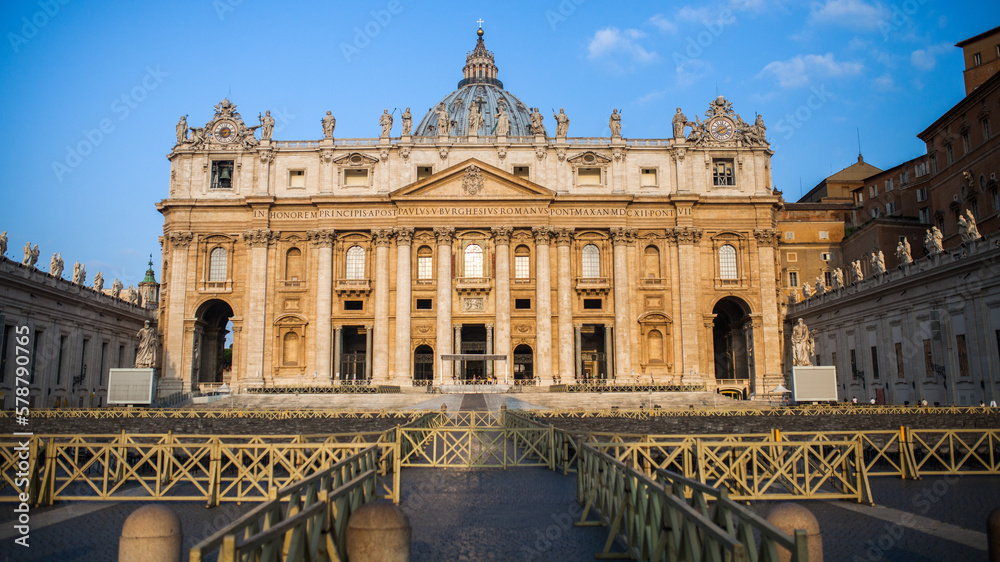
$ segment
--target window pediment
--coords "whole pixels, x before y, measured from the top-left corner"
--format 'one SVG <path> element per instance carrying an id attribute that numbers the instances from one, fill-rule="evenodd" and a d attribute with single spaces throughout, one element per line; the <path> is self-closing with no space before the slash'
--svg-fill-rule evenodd
<path id="1" fill-rule="evenodd" d="M 380 161 L 376 158 L 357 152 L 353 152 L 333 159 L 333 162 L 342 166 L 365 167 L 373 166 Z"/>
<path id="2" fill-rule="evenodd" d="M 574 165 L 581 166 L 601 166 L 611 162 L 611 158 L 592 151 L 585 151 L 571 157 L 567 158 L 567 161 Z"/>

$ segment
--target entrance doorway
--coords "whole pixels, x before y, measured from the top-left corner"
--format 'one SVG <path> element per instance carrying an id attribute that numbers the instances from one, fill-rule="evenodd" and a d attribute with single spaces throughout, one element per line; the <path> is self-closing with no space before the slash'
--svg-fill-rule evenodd
<path id="1" fill-rule="evenodd" d="M 227 365 L 239 365 L 232 357 L 227 358 L 225 353 L 227 337 L 230 332 L 233 311 L 230 305 L 221 299 L 212 299 L 202 304 L 196 313 L 196 321 L 194 331 L 194 340 L 192 346 L 192 374 L 191 381 L 196 389 L 198 383 L 223 383 L 223 372 Z"/>
<path id="2" fill-rule="evenodd" d="M 752 324 L 749 314 L 749 308 L 744 301 L 735 297 L 726 297 L 718 302 L 713 309 L 715 316 L 713 330 L 713 354 L 716 380 L 750 379 L 752 363 L 751 357 L 753 348 L 752 333 Z"/>
<path id="3" fill-rule="evenodd" d="M 367 340 L 369 335 L 365 326 L 344 326 L 341 331 L 342 345 L 340 370 L 341 380 L 365 380 L 369 377 L 366 372 L 367 358 Z"/>
<path id="4" fill-rule="evenodd" d="M 531 347 L 525 344 L 521 344 L 514 348 L 513 367 L 514 381 L 528 381 L 533 380 L 534 376 L 533 369 L 533 351 Z"/>
<path id="5" fill-rule="evenodd" d="M 607 339 L 609 332 L 603 324 L 583 324 L 580 330 L 581 338 L 581 372 L 577 375 L 584 381 L 607 379 L 610 371 L 607 355 L 608 343 Z"/>
<path id="6" fill-rule="evenodd" d="M 433 384 L 433 374 L 434 358 L 433 349 L 427 345 L 419 345 L 414 352 L 414 381 L 416 385 L 428 385 Z"/>
<path id="7" fill-rule="evenodd" d="M 487 333 L 485 324 L 466 324 L 461 327 L 461 342 L 459 354 L 474 354 L 485 355 L 487 351 Z M 465 381 L 481 381 L 487 379 L 487 368 L 486 361 L 462 360 L 459 364 L 458 379 Z"/>

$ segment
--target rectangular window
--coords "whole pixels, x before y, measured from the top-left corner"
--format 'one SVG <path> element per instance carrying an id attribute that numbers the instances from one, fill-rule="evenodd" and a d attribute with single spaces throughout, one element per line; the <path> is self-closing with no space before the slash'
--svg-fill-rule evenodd
<path id="1" fill-rule="evenodd" d="M 956 336 L 956 344 L 959 366 L 959 377 L 970 377 L 966 342 L 966 338 L 964 334 L 961 334 Z"/>
<path id="2" fill-rule="evenodd" d="M 524 310 L 531 310 L 531 299 L 515 299 L 515 309 Z"/>
<path id="3" fill-rule="evenodd" d="M 79 375 L 74 381 L 75 384 L 78 381 L 85 383 L 86 379 L 88 358 L 88 354 L 90 339 L 84 339 L 82 344 L 81 357 L 81 363 Z"/>
<path id="4" fill-rule="evenodd" d="M 824 252 L 822 253 L 821 254 L 821 260 L 824 261 L 831 261 L 833 256 L 832 257 L 832 253 Z"/>
<path id="5" fill-rule="evenodd" d="M 416 301 L 416 310 L 433 310 L 433 299 L 422 299 L 418 298 Z"/>
<path id="6" fill-rule="evenodd" d="M 38 351 L 43 334 L 43 331 L 36 331 L 34 335 L 34 340 L 32 343 L 32 358 L 38 358 Z M 30 364 L 29 373 L 29 383 L 34 384 L 35 382 L 35 367 L 38 361 L 33 359 Z"/>
<path id="7" fill-rule="evenodd" d="M 594 186 L 601 185 L 601 169 L 599 168 L 587 167 L 589 168 L 578 168 L 578 185 L 583 186 Z"/>
<path id="8" fill-rule="evenodd" d="M 963 153 L 968 154 L 971 150 L 971 143 L 970 138 L 968 132 L 962 132 L 963 148 Z"/>
<path id="9" fill-rule="evenodd" d="M 897 342 L 894 345 L 895 350 L 897 374 L 897 378 L 902 379 L 904 378 L 903 356 L 901 343 Z"/>
<path id="10" fill-rule="evenodd" d="M 784 238 L 787 240 L 794 240 L 795 236 L 794 232 L 790 231 L 786 231 L 784 234 Z"/>
<path id="11" fill-rule="evenodd" d="M 829 238 L 829 232 L 827 231 L 819 231 L 819 239 L 824 240 L 828 240 Z"/>
<path id="12" fill-rule="evenodd" d="M 230 160 L 218 160 L 212 162 L 211 175 L 211 189 L 228 189 L 232 188 L 232 182 L 234 167 L 234 161 Z"/>
<path id="13" fill-rule="evenodd" d="M 432 256 L 418 256 L 418 280 L 428 280 L 433 279 L 432 262 Z"/>
<path id="14" fill-rule="evenodd" d="M 797 253 L 793 252 L 788 252 L 787 254 L 787 258 L 786 258 L 788 262 L 797 262 Z"/>
<path id="15" fill-rule="evenodd" d="M 598 310 L 603 308 L 603 299 L 583 299 L 583 308 L 590 310 L 596 309 Z"/>
<path id="16" fill-rule="evenodd" d="M 950 165 L 954 162 L 954 157 L 953 148 L 951 144 L 945 146 L 946 150 L 946 154 L 947 164 Z"/>
<path id="17" fill-rule="evenodd" d="M 368 187 L 368 179 L 369 169 L 346 169 L 344 173 L 344 185 L 348 187 Z"/>
<path id="18" fill-rule="evenodd" d="M 930 223 L 930 219 L 929 208 L 925 207 L 918 210 L 919 221 L 925 224 Z"/>
<path id="19" fill-rule="evenodd" d="M 864 199 L 863 192 L 859 191 L 855 193 L 856 203 L 859 204 L 863 203 Z"/>
<path id="20" fill-rule="evenodd" d="M 931 340 L 923 340 L 923 347 L 925 363 L 925 373 L 927 378 L 934 378 L 934 368 Z"/>
<path id="21" fill-rule="evenodd" d="M 793 271 L 789 273 L 789 286 L 793 287 L 797 287 L 798 285 L 798 276 L 797 272 Z"/>
<path id="22" fill-rule="evenodd" d="M 529 166 L 513 166 L 513 173 L 516 177 L 528 180 L 530 179 L 529 176 L 530 171 Z"/>
<path id="23" fill-rule="evenodd" d="M 432 166 L 417 166 L 416 171 L 416 180 L 419 181 L 429 177 L 433 174 L 433 170 Z"/>
<path id="24" fill-rule="evenodd" d="M 878 218 L 880 215 L 880 207 L 874 207 L 870 209 L 870 213 L 872 218 Z"/>
<path id="25" fill-rule="evenodd" d="M 343 303 L 343 310 L 348 311 L 359 311 L 363 310 L 363 301 L 359 300 L 344 300 Z"/>
<path id="26" fill-rule="evenodd" d="M 994 211 L 1000 211 L 1000 192 L 995 188 L 992 192 L 993 206 Z"/>
<path id="27" fill-rule="evenodd" d="M 824 273 L 824 285 L 827 287 L 832 287 L 833 283 L 833 277 L 832 272 L 828 271 L 827 271 L 825 272 Z"/>
<path id="28" fill-rule="evenodd" d="M 657 170 L 652 168 L 642 168 L 640 172 L 640 187 L 655 187 L 658 185 L 657 180 Z"/>
<path id="29" fill-rule="evenodd" d="M 530 256 L 522 255 L 520 256 L 515 256 L 515 279 L 530 279 Z"/>
<path id="30" fill-rule="evenodd" d="M 885 191 L 887 192 L 892 191 L 894 187 L 894 183 L 892 178 L 889 178 L 885 180 Z"/>
<path id="31" fill-rule="evenodd" d="M 982 127 L 983 131 L 984 141 L 989 139 L 991 135 L 990 124 L 989 118 L 984 118 L 982 121 Z"/>
<path id="32" fill-rule="evenodd" d="M 117 364 L 118 368 L 125 368 L 124 362 L 125 356 L 125 349 L 124 345 L 120 345 L 118 352 L 118 359 Z"/>
<path id="33" fill-rule="evenodd" d="M 288 188 L 306 188 L 305 179 L 305 170 L 289 170 L 289 177 Z"/>
<path id="34" fill-rule="evenodd" d="M 99 387 L 104 385 L 104 377 L 103 377 L 105 368 L 107 352 L 109 346 L 108 342 L 102 342 L 101 348 L 100 361 L 98 375 L 98 380 L 97 384 Z"/>
<path id="35" fill-rule="evenodd" d="M 59 343 L 58 353 L 57 358 L 57 367 L 56 386 L 60 385 L 63 373 L 63 356 L 65 348 L 66 348 L 67 336 L 60 336 Z"/>
<path id="36" fill-rule="evenodd" d="M 927 198 L 927 193 L 926 188 L 920 188 L 916 190 L 916 194 L 917 202 L 922 202 L 926 200 Z"/>
<path id="37" fill-rule="evenodd" d="M 981 53 L 974 53 L 973 58 L 973 60 L 974 66 L 978 66 L 982 64 L 982 58 Z"/>
<path id="38" fill-rule="evenodd" d="M 872 379 L 880 379 L 878 353 L 876 346 L 873 346 L 869 349 L 871 350 L 872 368 Z"/>
<path id="39" fill-rule="evenodd" d="M 878 193 L 876 185 L 872 185 L 870 186 L 869 187 L 869 196 L 873 198 L 877 196 Z"/>
<path id="40" fill-rule="evenodd" d="M 713 185 L 717 187 L 735 186 L 735 179 L 733 161 L 732 159 L 717 159 L 713 161 Z"/>
<path id="41" fill-rule="evenodd" d="M 891 201 L 886 204 L 886 213 L 887 215 L 891 215 L 895 213 L 895 201 Z"/>
<path id="42" fill-rule="evenodd" d="M 857 368 L 857 364 L 856 353 L 854 349 L 850 349 L 850 366 L 853 379 L 859 379 L 860 373 Z"/>

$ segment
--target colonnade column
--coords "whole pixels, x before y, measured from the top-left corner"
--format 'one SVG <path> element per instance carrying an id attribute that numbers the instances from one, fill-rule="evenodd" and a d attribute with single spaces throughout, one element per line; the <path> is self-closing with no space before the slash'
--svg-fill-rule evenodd
<path id="1" fill-rule="evenodd" d="M 373 368 L 370 374 L 373 379 L 381 382 L 388 381 L 389 327 L 389 248 L 394 232 L 390 229 L 377 229 L 372 231 L 375 246 L 374 331 L 374 349 L 372 362 Z"/>
<path id="2" fill-rule="evenodd" d="M 339 380 L 340 378 L 341 357 L 342 341 L 342 326 L 338 326 L 334 328 L 334 346 L 333 363 L 334 379 Z"/>
<path id="3" fill-rule="evenodd" d="M 496 259 L 495 268 L 496 287 L 495 310 L 495 319 L 496 333 L 494 350 L 497 354 L 504 355 L 508 358 L 499 363 L 503 369 L 503 377 L 497 376 L 505 382 L 509 380 L 512 369 L 513 358 L 510 347 L 510 275 L 509 244 L 512 228 L 507 226 L 492 227 Z M 492 362 L 487 363 L 491 366 Z"/>
<path id="4" fill-rule="evenodd" d="M 583 379 L 584 368 L 583 370 L 582 344 L 582 324 L 576 323 L 574 327 L 575 355 L 575 365 L 576 377 Z"/>
<path id="5" fill-rule="evenodd" d="M 397 251 L 396 312 L 396 333 L 394 378 L 405 384 L 411 382 L 411 248 L 414 228 L 398 227 L 395 232 Z"/>
<path id="6" fill-rule="evenodd" d="M 452 243 L 455 231 L 453 227 L 440 227 L 433 229 L 437 240 L 437 291 L 436 362 L 441 384 L 453 374 L 453 362 L 441 360 L 441 355 L 450 353 L 452 345 L 452 267 L 451 263 Z"/>
<path id="7" fill-rule="evenodd" d="M 372 378 L 373 350 L 373 333 L 374 325 L 364 325 L 366 337 L 366 349 L 364 369 L 364 378 L 369 380 Z"/>
<path id="8" fill-rule="evenodd" d="M 631 369 L 630 346 L 631 341 L 630 328 L 629 278 L 627 252 L 628 246 L 635 238 L 636 233 L 635 229 L 621 228 L 611 228 L 611 234 L 613 242 L 613 268 L 615 331 L 615 369 L 616 377 L 628 377 Z"/>
<path id="9" fill-rule="evenodd" d="M 486 347 L 485 354 L 494 354 L 494 324 L 490 323 L 485 323 L 486 335 Z M 487 361 L 485 365 L 486 369 L 486 378 L 488 379 L 492 378 L 494 367 L 494 361 Z"/>
<path id="10" fill-rule="evenodd" d="M 698 366 L 700 349 L 699 342 L 703 326 L 702 315 L 698 313 L 699 309 L 698 293 L 700 289 L 696 283 L 696 275 L 680 274 L 679 296 L 681 304 L 680 324 L 682 345 L 682 360 L 678 372 L 688 374 Z M 682 272 L 691 272 L 696 271 L 695 246 L 702 236 L 702 230 L 691 227 L 675 227 L 671 233 L 676 242 L 678 255 L 677 264 L 678 270 Z"/>
<path id="11" fill-rule="evenodd" d="M 458 354 L 462 354 L 462 324 L 454 324 L 454 336 L 453 340 L 454 344 L 454 348 L 453 353 Z M 464 369 L 465 363 L 464 360 L 460 362 L 453 361 L 452 364 L 457 366 L 458 370 L 456 376 L 461 379 L 464 375 Z"/>
<path id="12" fill-rule="evenodd" d="M 246 348 L 247 352 L 247 368 L 249 377 L 262 378 L 266 381 L 271 373 L 264 373 L 263 357 L 264 353 L 265 315 L 266 296 L 268 292 L 267 285 L 267 266 L 269 246 L 277 239 L 278 234 L 268 229 L 253 229 L 242 234 L 250 249 L 250 269 L 248 277 L 248 286 L 255 289 L 249 293 L 246 322 L 247 330 Z"/>
<path id="13" fill-rule="evenodd" d="M 550 227 L 534 227 L 535 247 L 536 325 L 535 329 L 536 339 L 536 345 L 534 362 L 536 376 L 540 377 L 542 384 L 551 384 L 553 376 L 552 368 L 551 345 L 552 340 L 551 327 L 551 283 L 549 257 L 550 239 L 552 232 Z"/>
<path id="14" fill-rule="evenodd" d="M 613 324 L 604 324 L 605 364 L 606 376 L 614 379 L 614 361 L 612 340 L 611 333 L 614 327 Z"/>
<path id="15" fill-rule="evenodd" d="M 308 232 L 309 240 L 318 253 L 318 263 L 316 283 L 317 289 L 317 305 L 315 359 L 317 377 L 321 380 L 328 380 L 332 378 L 333 372 L 331 368 L 331 349 L 332 291 L 332 245 L 334 237 L 334 230 L 314 230 Z"/>
<path id="16" fill-rule="evenodd" d="M 184 345 L 185 324 L 184 326 L 186 289 L 188 283 L 187 279 L 188 249 L 193 237 L 192 232 L 172 232 L 165 235 L 170 251 L 170 271 L 168 309 L 169 322 L 165 336 L 163 368 L 163 382 L 169 381 L 173 384 L 178 385 L 176 389 L 162 389 L 163 392 L 172 392 L 191 389 L 190 384 L 184 389 L 183 378 L 182 352 Z M 54 336 L 52 341 L 59 342 L 58 336 Z"/>
<path id="17" fill-rule="evenodd" d="M 560 228 L 555 230 L 555 234 L 557 249 L 557 277 L 560 281 L 557 286 L 558 326 L 559 370 L 560 378 L 567 383 L 574 379 L 574 346 L 572 296 L 572 275 L 570 261 L 570 253 L 573 236 L 573 228 Z"/>

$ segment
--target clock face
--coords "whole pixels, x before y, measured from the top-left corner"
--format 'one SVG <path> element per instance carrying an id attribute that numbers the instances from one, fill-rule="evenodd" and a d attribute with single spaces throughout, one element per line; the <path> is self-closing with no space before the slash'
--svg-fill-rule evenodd
<path id="1" fill-rule="evenodd" d="M 213 136 L 217 142 L 225 144 L 230 142 L 235 139 L 237 129 L 235 123 L 228 121 L 220 121 L 215 127 L 213 131 Z"/>
<path id="2" fill-rule="evenodd" d="M 711 123 L 710 130 L 712 135 L 716 140 L 725 141 L 730 139 L 733 137 L 735 128 L 733 124 L 726 119 L 718 119 Z"/>

